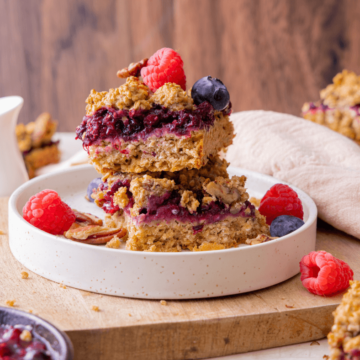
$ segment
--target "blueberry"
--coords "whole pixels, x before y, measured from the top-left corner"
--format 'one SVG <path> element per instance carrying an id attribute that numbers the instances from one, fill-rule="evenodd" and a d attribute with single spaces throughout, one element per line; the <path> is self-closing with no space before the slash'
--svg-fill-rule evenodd
<path id="1" fill-rule="evenodd" d="M 94 189 L 98 188 L 98 186 L 102 183 L 101 178 L 96 178 L 92 180 L 88 186 L 87 191 L 87 195 L 88 199 L 90 202 L 94 202 L 94 200 L 91 196 L 91 193 L 92 195 Z"/>
<path id="2" fill-rule="evenodd" d="M 285 215 L 281 215 L 274 219 L 271 224 L 270 229 L 270 233 L 272 237 L 281 237 L 286 235 L 296 230 L 302 226 L 304 225 L 304 221 L 299 218 L 293 216 Z"/>
<path id="3" fill-rule="evenodd" d="M 225 109 L 228 105 L 230 101 L 230 96 L 228 91 L 226 87 L 220 79 L 214 78 L 210 76 L 206 76 L 198 80 L 193 86 L 191 91 L 191 95 L 196 105 L 203 103 L 204 101 L 208 101 L 216 110 L 221 110 Z"/>

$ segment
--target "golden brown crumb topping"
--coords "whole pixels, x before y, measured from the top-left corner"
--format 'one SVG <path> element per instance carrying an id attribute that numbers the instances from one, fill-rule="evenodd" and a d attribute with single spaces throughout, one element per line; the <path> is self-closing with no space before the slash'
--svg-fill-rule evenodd
<path id="1" fill-rule="evenodd" d="M 129 201 L 129 199 L 127 195 L 127 188 L 125 187 L 120 187 L 118 191 L 114 194 L 113 202 L 117 205 L 122 209 L 123 209 L 128 205 Z"/>
<path id="2" fill-rule="evenodd" d="M 166 83 L 154 93 L 137 77 L 131 76 L 126 78 L 126 83 L 117 88 L 108 91 L 98 92 L 93 89 L 86 100 L 86 115 L 90 115 L 96 111 L 103 107 L 112 107 L 118 109 L 150 109 L 153 103 L 161 105 L 175 111 L 186 109 L 192 110 L 194 107 L 192 98 L 178 85 L 174 83 Z"/>
<path id="3" fill-rule="evenodd" d="M 358 76 L 353 72 L 347 70 L 343 70 L 343 72 L 336 75 L 333 79 L 333 84 L 328 85 L 327 87 L 320 92 L 320 96 L 324 103 L 325 104 L 331 107 L 342 106 L 353 106 L 360 103 L 360 76 Z"/>
<path id="4" fill-rule="evenodd" d="M 117 88 L 108 90 L 110 91 L 97 92 L 93 89 L 86 100 L 87 105 L 86 108 L 86 114 L 90 115 L 94 112 L 103 107 L 113 107 L 119 109 L 150 109 L 151 105 L 149 101 L 150 89 L 137 77 L 131 76 L 127 78 L 126 83 Z"/>
<path id="5" fill-rule="evenodd" d="M 192 191 L 184 190 L 182 191 L 181 192 L 181 197 L 180 206 L 187 208 L 187 209 L 191 214 L 197 211 L 197 209 L 200 204 L 196 197 L 196 196 Z"/>
<path id="6" fill-rule="evenodd" d="M 167 83 L 155 91 L 150 100 L 155 103 L 161 105 L 174 111 L 180 111 L 178 110 L 188 109 L 192 110 L 194 106 L 193 103 L 193 99 L 182 89 L 180 85 L 173 83 Z"/>

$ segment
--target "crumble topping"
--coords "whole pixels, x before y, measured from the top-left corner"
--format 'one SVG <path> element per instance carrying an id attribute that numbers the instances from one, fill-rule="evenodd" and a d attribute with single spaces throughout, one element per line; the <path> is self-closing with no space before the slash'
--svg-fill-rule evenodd
<path id="1" fill-rule="evenodd" d="M 182 89 L 180 85 L 173 83 L 166 83 L 158 89 L 156 91 L 152 96 L 150 100 L 155 103 L 163 106 L 173 111 L 179 111 L 185 109 L 193 110 L 194 106 L 193 103 L 193 99 Z"/>
<path id="2" fill-rule="evenodd" d="M 347 70 L 343 70 L 343 72 L 336 75 L 333 79 L 333 84 L 328 85 L 325 89 L 321 90 L 320 96 L 324 103 L 325 104 L 332 107 L 341 106 L 353 106 L 360 103 L 360 76 L 358 76 L 353 72 Z"/>
<path id="3" fill-rule="evenodd" d="M 90 115 L 102 107 L 110 107 L 112 106 L 118 109 L 150 109 L 151 105 L 148 99 L 149 99 L 150 89 L 138 78 L 133 76 L 127 77 L 126 83 L 115 89 L 110 89 L 109 91 L 97 92 L 93 89 L 86 100 L 87 105 L 86 108 L 86 115 Z"/>
<path id="4" fill-rule="evenodd" d="M 21 340 L 26 341 L 28 342 L 32 340 L 32 336 L 30 331 L 26 330 L 23 330 L 21 334 L 20 333 L 20 338 Z"/>
<path id="5" fill-rule="evenodd" d="M 191 214 L 197 211 L 197 209 L 200 204 L 196 197 L 196 195 L 191 191 L 185 190 L 180 192 L 182 193 L 181 197 L 180 206 L 187 208 L 188 210 Z"/>
<path id="6" fill-rule="evenodd" d="M 21 278 L 23 279 L 27 279 L 29 276 L 30 275 L 26 272 L 25 271 L 21 272 Z"/>
<path id="7" fill-rule="evenodd" d="M 260 205 L 261 199 L 255 198 L 256 197 L 251 197 L 249 200 L 257 209 Z"/>
<path id="8" fill-rule="evenodd" d="M 120 248 L 120 240 L 116 235 L 107 243 L 106 243 L 105 247 L 109 248 L 118 249 Z"/>
<path id="9" fill-rule="evenodd" d="M 114 194 L 113 200 L 114 204 L 118 205 L 121 209 L 123 209 L 128 205 L 129 201 L 129 199 L 127 195 L 127 188 L 125 187 L 120 187 L 118 191 Z"/>

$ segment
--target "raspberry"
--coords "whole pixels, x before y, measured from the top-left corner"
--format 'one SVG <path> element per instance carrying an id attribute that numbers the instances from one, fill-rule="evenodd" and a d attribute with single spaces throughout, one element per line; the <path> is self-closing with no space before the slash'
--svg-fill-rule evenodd
<path id="1" fill-rule="evenodd" d="M 184 91 L 186 88 L 186 77 L 183 68 L 183 62 L 180 56 L 177 52 L 172 49 L 168 48 L 163 48 L 158 50 L 155 54 L 151 56 L 147 63 L 147 66 L 141 69 L 141 75 L 146 85 L 154 92 L 166 83 L 175 83 L 181 86 Z"/>
<path id="2" fill-rule="evenodd" d="M 58 194 L 52 190 L 44 190 L 39 193 L 31 197 L 25 205 L 23 209 L 23 218 L 34 226 L 48 233 L 55 235 L 63 234 L 63 232 L 67 231 L 75 221 L 76 217 L 74 213 L 68 205 L 62 202 Z"/>
<path id="3" fill-rule="evenodd" d="M 318 295 L 323 295 L 328 296 L 342 291 L 348 288 L 350 280 L 353 280 L 353 272 L 347 263 L 324 251 L 314 251 L 303 257 L 300 263 L 301 280 L 303 285 L 312 293 Z"/>
<path id="4" fill-rule="evenodd" d="M 281 215 L 289 215 L 297 217 L 303 220 L 303 209 L 301 201 L 298 197 L 297 193 L 288 186 L 283 184 L 276 184 L 270 188 L 262 199 L 260 203 L 259 211 L 262 215 L 266 217 L 266 221 L 268 225 L 271 225 L 272 221 L 277 217 Z"/>

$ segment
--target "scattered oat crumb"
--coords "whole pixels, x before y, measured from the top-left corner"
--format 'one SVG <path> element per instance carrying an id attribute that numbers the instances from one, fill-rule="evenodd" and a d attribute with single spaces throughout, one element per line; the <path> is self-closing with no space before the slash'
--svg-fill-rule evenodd
<path id="1" fill-rule="evenodd" d="M 294 308 L 294 306 L 292 305 L 286 305 L 285 303 L 285 307 L 288 308 Z"/>
<path id="2" fill-rule="evenodd" d="M 161 299 L 160 304 L 166 306 L 167 304 L 168 303 L 164 300 L 162 300 Z"/>
<path id="3" fill-rule="evenodd" d="M 325 360 L 329 360 L 329 356 L 327 355 L 323 355 L 323 359 Z"/>
<path id="4" fill-rule="evenodd" d="M 27 342 L 32 340 L 32 336 L 30 331 L 26 330 L 23 330 L 21 334 L 20 335 L 20 339 L 24 341 L 28 341 Z"/>
<path id="5" fill-rule="evenodd" d="M 285 300 L 285 298 L 281 298 L 281 300 Z"/>
<path id="6" fill-rule="evenodd" d="M 61 282 L 60 286 L 61 288 L 66 289 L 67 287 L 63 284 Z"/>
<path id="7" fill-rule="evenodd" d="M 129 315 L 128 313 L 129 317 L 133 317 L 132 316 L 129 312 Z"/>
<path id="8" fill-rule="evenodd" d="M 29 313 L 33 313 L 33 310 L 29 309 L 31 310 L 28 310 Z"/>
<path id="9" fill-rule="evenodd" d="M 7 300 L 6 303 L 7 306 L 14 307 L 15 305 L 16 300 Z"/>
<path id="10" fill-rule="evenodd" d="M 0 235 L 5 235 L 5 234 L 1 229 L 0 231 Z"/>
<path id="11" fill-rule="evenodd" d="M 103 295 L 100 295 L 100 298 L 103 298 Z"/>
<path id="12" fill-rule="evenodd" d="M 96 312 L 99 312 L 100 310 L 98 306 L 93 305 L 91 309 L 92 310 Z"/>
<path id="13" fill-rule="evenodd" d="M 319 345 L 321 344 L 317 341 L 312 341 L 314 342 L 311 342 L 310 346 Z"/>
<path id="14" fill-rule="evenodd" d="M 28 279 L 29 275 L 27 272 L 23 271 L 22 273 L 21 271 L 21 278 L 24 279 Z"/>
<path id="15" fill-rule="evenodd" d="M 89 296 L 92 294 L 89 292 L 85 292 L 84 291 L 83 296 Z"/>
<path id="16" fill-rule="evenodd" d="M 110 241 L 106 243 L 105 247 L 109 248 L 118 249 L 120 248 L 120 239 L 116 236 L 114 236 Z"/>
<path id="17" fill-rule="evenodd" d="M 35 294 L 37 292 L 34 291 L 31 293 Z"/>
<path id="18" fill-rule="evenodd" d="M 254 206 L 258 208 L 260 205 L 261 199 L 255 198 L 256 197 L 251 197 L 249 200 Z"/>

